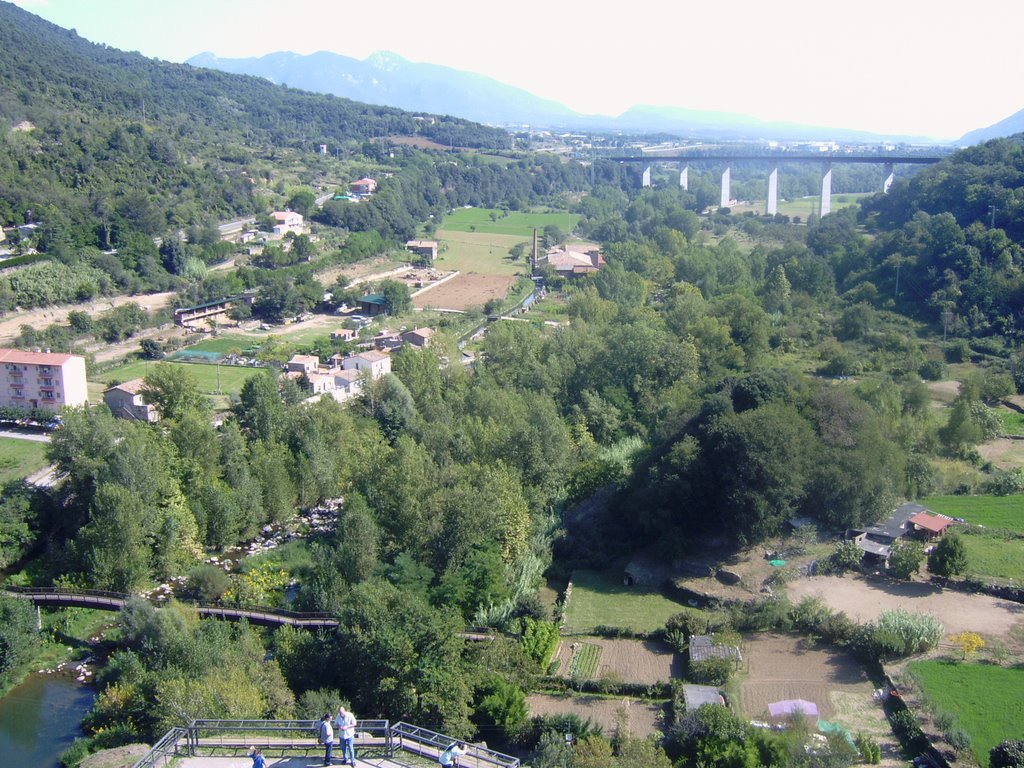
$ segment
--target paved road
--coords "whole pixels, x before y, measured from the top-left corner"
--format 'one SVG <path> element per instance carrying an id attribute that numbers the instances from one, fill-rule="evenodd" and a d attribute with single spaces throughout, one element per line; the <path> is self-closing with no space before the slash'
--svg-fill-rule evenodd
<path id="1" fill-rule="evenodd" d="M 0 429 L 0 437 L 5 437 L 36 442 L 50 442 L 51 438 L 50 434 L 26 430 L 12 429 Z"/>
<path id="2" fill-rule="evenodd" d="M 217 226 L 221 237 L 240 231 L 246 226 L 255 222 L 255 217 L 247 217 L 222 223 Z"/>

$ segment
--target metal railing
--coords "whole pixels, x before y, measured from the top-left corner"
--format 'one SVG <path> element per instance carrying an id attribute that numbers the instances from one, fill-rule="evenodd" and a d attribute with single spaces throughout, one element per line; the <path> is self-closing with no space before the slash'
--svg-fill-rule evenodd
<path id="1" fill-rule="evenodd" d="M 214 720 L 201 719 L 192 721 L 187 727 L 176 727 L 163 736 L 132 768 L 162 768 L 178 757 L 238 753 L 254 747 L 281 754 L 319 750 L 319 720 Z M 435 762 L 442 752 L 454 743 L 464 743 L 453 737 L 403 722 L 392 725 L 386 720 L 357 720 L 355 744 L 358 753 L 373 748 L 387 759 L 393 759 L 400 750 Z M 519 768 L 520 762 L 517 758 L 465 742 L 465 753 L 458 759 L 462 768 Z"/>

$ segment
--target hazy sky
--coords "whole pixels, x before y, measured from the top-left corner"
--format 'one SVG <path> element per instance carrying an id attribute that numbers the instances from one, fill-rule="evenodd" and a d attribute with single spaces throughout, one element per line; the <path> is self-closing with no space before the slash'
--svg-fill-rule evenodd
<path id="1" fill-rule="evenodd" d="M 1024 10 L 1023 0 L 773 0 L 641 0 L 635 3 L 606 0 L 383 0 L 14 0 L 19 5 L 90 40 L 178 63 L 205 50 L 223 57 L 257 56 L 284 49 L 303 54 L 326 50 L 362 59 L 377 50 L 390 50 L 414 61 L 434 63 L 484 74 L 587 113 L 617 114 L 638 103 L 744 113 L 765 119 L 950 139 L 1000 120 L 1024 108 L 1024 56 L 1020 55 Z"/>

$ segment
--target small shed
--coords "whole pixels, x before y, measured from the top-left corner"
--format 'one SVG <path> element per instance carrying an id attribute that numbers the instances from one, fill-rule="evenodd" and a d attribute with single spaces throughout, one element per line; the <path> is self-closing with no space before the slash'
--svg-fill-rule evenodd
<path id="1" fill-rule="evenodd" d="M 739 663 L 742 659 L 740 649 L 735 646 L 714 643 L 714 635 L 692 635 L 689 641 L 689 656 L 691 662 L 704 661 L 713 658 L 725 658 Z"/>
<path id="2" fill-rule="evenodd" d="M 913 526 L 913 530 L 928 539 L 940 537 L 944 536 L 947 530 L 955 521 L 949 517 L 921 512 L 910 518 L 909 523 Z"/>
<path id="3" fill-rule="evenodd" d="M 719 689 L 713 686 L 697 685 L 683 685 L 683 691 L 684 703 L 686 711 L 693 711 L 705 704 L 725 705 L 725 701 Z"/>
<path id="4" fill-rule="evenodd" d="M 388 306 L 387 299 L 381 294 L 369 294 L 359 298 L 360 313 L 369 316 L 375 316 L 386 313 Z"/>

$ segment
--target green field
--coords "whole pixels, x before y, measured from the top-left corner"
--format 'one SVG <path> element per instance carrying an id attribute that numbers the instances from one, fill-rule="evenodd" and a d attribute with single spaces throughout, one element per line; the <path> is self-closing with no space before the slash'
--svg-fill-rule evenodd
<path id="1" fill-rule="evenodd" d="M 223 335 L 215 338 L 211 338 L 189 346 L 177 351 L 177 353 L 199 352 L 216 353 L 224 356 L 233 350 L 239 350 L 243 354 L 248 349 L 261 343 L 262 339 L 257 339 L 249 336 L 237 335 Z"/>
<path id="2" fill-rule="evenodd" d="M 592 643 L 582 642 L 574 653 L 570 664 L 569 673 L 570 678 L 586 680 L 593 678 L 596 673 L 602 652 L 601 646 Z"/>
<path id="3" fill-rule="evenodd" d="M 621 582 L 621 573 L 610 574 L 587 570 L 580 570 L 573 573 L 573 591 L 567 607 L 566 625 L 575 631 L 588 631 L 599 625 L 631 629 L 636 631 L 649 632 L 664 626 L 667 619 L 685 608 L 682 604 L 667 597 L 657 590 L 638 586 L 626 587 Z"/>
<path id="4" fill-rule="evenodd" d="M 812 213 L 817 214 L 820 209 L 820 196 L 816 195 L 788 200 L 778 199 L 778 213 L 790 217 L 798 216 L 805 221 Z M 846 193 L 838 194 L 834 193 L 831 198 L 831 208 L 833 212 L 857 204 L 861 198 L 867 197 L 875 193 Z M 734 214 L 752 210 L 761 214 L 765 213 L 766 201 L 763 199 L 756 202 L 752 202 L 748 205 L 736 205 L 730 209 Z"/>
<path id="5" fill-rule="evenodd" d="M 967 522 L 992 528 L 1003 528 L 1024 534 L 1024 495 L 998 496 L 962 496 L 954 495 L 929 497 L 921 501 L 925 506 L 935 512 L 953 517 L 963 518 Z"/>
<path id="6" fill-rule="evenodd" d="M 451 230 L 440 230 L 437 235 L 444 245 L 435 262 L 436 268 L 446 271 L 458 270 L 463 273 L 475 273 L 491 275 L 529 275 L 529 261 L 528 256 L 513 262 L 509 256 L 509 250 L 524 239 L 515 236 L 489 233 L 474 233 Z"/>
<path id="7" fill-rule="evenodd" d="M 226 395 L 239 392 L 245 381 L 251 376 L 257 373 L 258 369 L 243 367 L 189 363 L 179 363 L 171 361 L 165 364 L 184 367 L 198 382 L 200 390 L 208 394 L 218 394 L 218 378 L 220 393 Z M 141 361 L 135 361 L 104 372 L 101 376 L 102 382 L 108 386 L 115 382 L 122 382 L 146 376 L 156 363 Z"/>
<path id="8" fill-rule="evenodd" d="M 910 663 L 909 669 L 921 685 L 925 696 L 936 710 L 954 715 L 959 725 L 970 734 L 974 753 L 980 765 L 987 766 L 989 750 L 1005 739 L 1024 739 L 1024 668 L 1005 668 L 993 665 L 969 663 L 952 663 L 940 661 L 916 661 Z"/>
<path id="9" fill-rule="evenodd" d="M 968 574 L 978 577 L 989 577 L 1003 580 L 1024 581 L 1024 538 L 1007 539 L 997 535 L 972 535 L 962 536 L 966 549 Z"/>
<path id="10" fill-rule="evenodd" d="M 522 212 L 510 212 L 507 216 L 503 216 L 501 210 L 482 208 L 460 208 L 444 217 L 442 225 L 444 230 L 507 235 L 515 237 L 515 242 L 532 238 L 533 228 L 541 230 L 547 225 L 555 225 L 567 234 L 573 231 L 579 219 L 578 215 L 565 212 L 532 213 Z M 495 221 L 491 217 L 492 213 L 498 217 Z"/>
<path id="11" fill-rule="evenodd" d="M 4 437 L 0 441 L 0 483 L 6 483 L 10 481 L 22 479 L 48 465 L 44 455 L 47 443 Z"/>
<path id="12" fill-rule="evenodd" d="M 999 409 L 997 412 L 1003 423 L 1005 431 L 1009 435 L 1020 435 L 1024 434 L 1024 413 L 1019 412 L 1007 409 Z"/>

